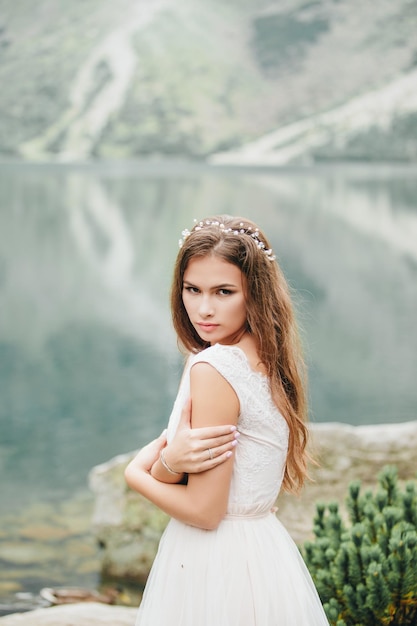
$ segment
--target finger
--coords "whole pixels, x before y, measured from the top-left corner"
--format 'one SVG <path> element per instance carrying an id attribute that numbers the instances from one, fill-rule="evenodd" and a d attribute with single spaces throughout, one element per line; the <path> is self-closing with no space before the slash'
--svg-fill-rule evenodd
<path id="1" fill-rule="evenodd" d="M 213 456 L 213 458 L 211 459 L 207 459 L 207 461 L 202 462 L 202 467 L 204 470 L 208 470 L 213 468 L 223 463 L 232 457 L 233 457 L 233 451 L 229 449 L 229 450 L 225 451 L 221 454 L 217 456 Z"/>
<path id="2" fill-rule="evenodd" d="M 229 432 L 229 433 L 206 438 L 200 436 L 200 435 L 197 431 L 194 435 L 194 430 L 192 436 L 192 438 L 199 444 L 195 449 L 201 449 L 216 448 L 225 444 L 239 439 L 240 435 L 238 431 Z"/>
<path id="3" fill-rule="evenodd" d="M 212 439 L 223 436 L 229 436 L 232 440 L 236 431 L 237 431 L 236 426 L 232 425 L 223 425 L 217 426 L 204 427 L 192 429 L 193 438 L 200 439 Z"/>
<path id="4" fill-rule="evenodd" d="M 221 454 L 215 455 L 212 450 L 212 458 L 209 457 L 208 450 L 203 451 L 205 453 L 202 458 L 200 452 L 200 459 L 193 462 L 192 469 L 189 473 L 195 474 L 208 471 L 223 463 L 229 459 L 233 457 L 234 451 L 234 447 L 230 448 L 232 447 L 229 443 L 228 446 L 224 446 L 224 448 Z"/>
<path id="5" fill-rule="evenodd" d="M 211 452 L 211 457 L 213 458 L 217 458 L 225 453 L 229 451 L 233 451 L 235 447 L 237 444 L 237 440 L 235 440 L 231 442 L 228 442 L 222 445 L 215 448 L 208 448 Z M 210 454 L 207 455 L 210 457 Z"/>
<path id="6" fill-rule="evenodd" d="M 198 453 L 200 458 L 198 460 L 198 464 L 201 469 L 198 471 L 209 469 L 223 462 L 230 457 L 237 443 L 236 439 L 235 441 L 225 444 L 216 448 L 210 449 L 212 448 L 205 449 Z"/>
<path id="7" fill-rule="evenodd" d="M 230 450 L 230 444 L 238 440 L 239 436 L 240 436 L 238 432 L 234 432 L 227 435 L 217 437 L 209 439 L 205 439 L 199 440 L 199 445 L 194 448 L 196 450 L 208 450 L 206 449 L 218 450 L 227 444 Z"/>

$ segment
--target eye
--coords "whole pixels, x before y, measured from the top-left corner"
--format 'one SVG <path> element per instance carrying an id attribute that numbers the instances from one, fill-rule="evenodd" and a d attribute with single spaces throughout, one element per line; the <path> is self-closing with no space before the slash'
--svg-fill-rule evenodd
<path id="1" fill-rule="evenodd" d="M 218 293 L 220 294 L 218 295 L 224 296 L 231 295 L 233 293 L 232 291 L 228 289 L 222 288 L 223 289 L 219 289 Z"/>
<path id="2" fill-rule="evenodd" d="M 191 286 L 187 286 L 183 288 L 184 290 L 192 294 L 196 294 L 199 293 L 199 289 L 197 287 Z"/>

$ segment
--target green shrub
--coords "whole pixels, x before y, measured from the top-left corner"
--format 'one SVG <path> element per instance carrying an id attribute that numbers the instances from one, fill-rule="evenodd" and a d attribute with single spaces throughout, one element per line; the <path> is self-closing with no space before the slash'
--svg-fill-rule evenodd
<path id="1" fill-rule="evenodd" d="M 412 482 L 407 483 L 403 492 L 398 488 L 396 467 L 385 467 L 378 477 L 378 486 L 375 493 L 368 491 L 362 494 L 360 482 L 350 483 L 347 502 L 350 524 L 344 524 L 338 510 L 338 503 L 328 505 L 318 504 L 314 525 L 315 541 L 305 543 L 304 556 L 315 583 L 331 626 L 417 626 L 417 497 L 416 484 Z"/>

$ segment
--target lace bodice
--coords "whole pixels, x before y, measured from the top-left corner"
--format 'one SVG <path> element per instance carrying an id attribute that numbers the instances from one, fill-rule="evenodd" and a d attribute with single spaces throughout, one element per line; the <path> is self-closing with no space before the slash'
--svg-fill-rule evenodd
<path id="1" fill-rule="evenodd" d="M 168 426 L 168 442 L 172 439 L 176 430 L 182 409 L 190 394 L 190 382 L 189 375 L 190 369 L 196 362 L 206 362 L 213 366 L 232 386 L 239 400 L 240 410 L 237 427 L 240 433 L 239 444 L 236 446 L 233 471 L 227 511 L 228 515 L 257 515 L 266 512 L 273 506 L 282 483 L 288 446 L 288 425 L 271 398 L 268 377 L 251 369 L 250 365 L 245 353 L 239 347 L 216 344 L 192 356 L 188 361 Z"/>

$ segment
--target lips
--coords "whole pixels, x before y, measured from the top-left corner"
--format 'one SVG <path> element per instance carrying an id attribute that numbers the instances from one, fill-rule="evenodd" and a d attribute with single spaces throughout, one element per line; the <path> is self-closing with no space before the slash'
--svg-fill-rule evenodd
<path id="1" fill-rule="evenodd" d="M 218 326 L 218 324 L 208 323 L 201 323 L 197 322 L 197 325 L 200 329 L 205 331 L 208 332 L 208 331 L 216 329 Z"/>

